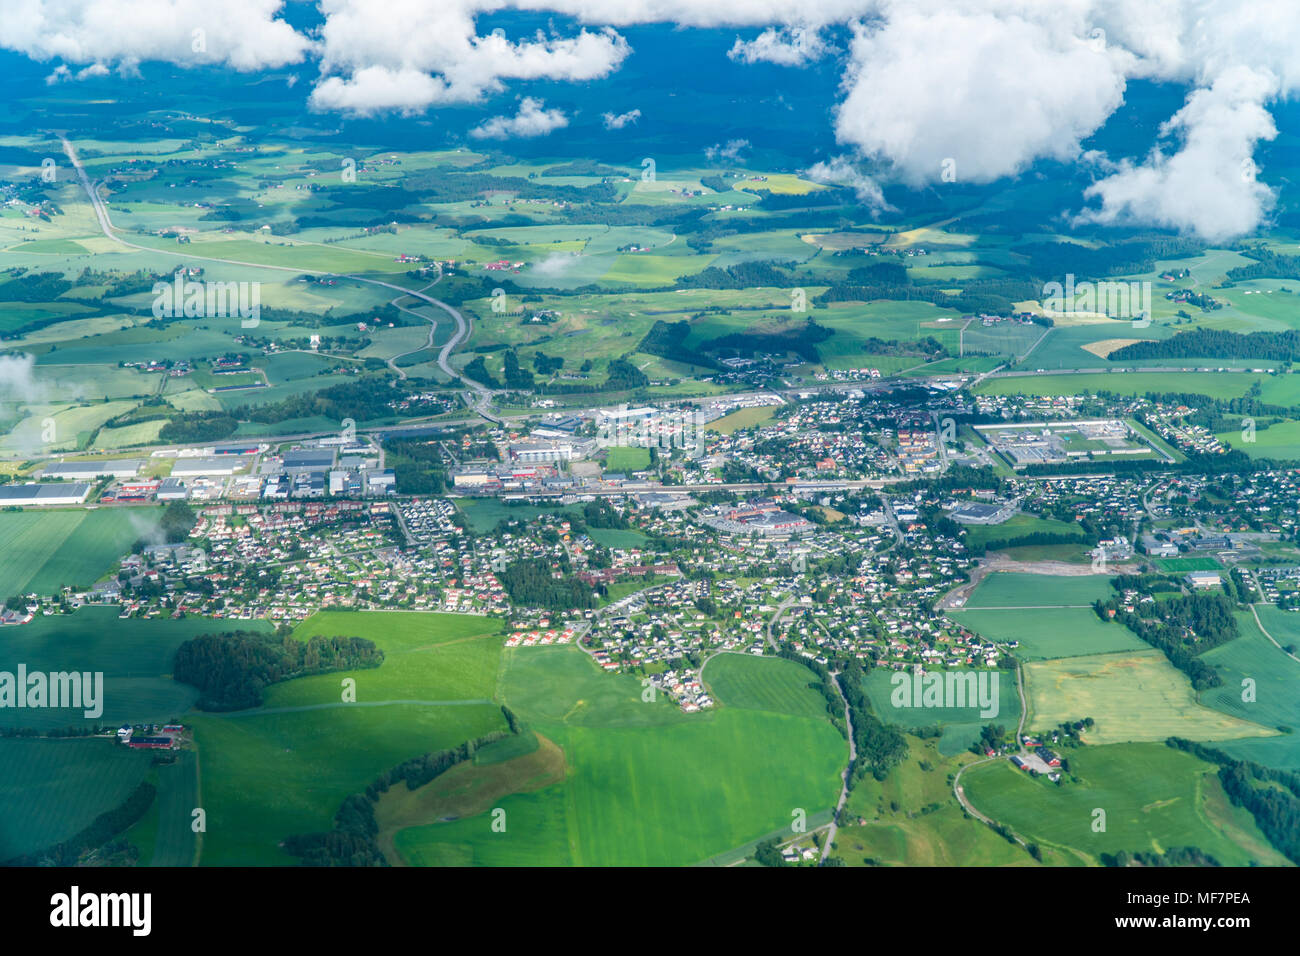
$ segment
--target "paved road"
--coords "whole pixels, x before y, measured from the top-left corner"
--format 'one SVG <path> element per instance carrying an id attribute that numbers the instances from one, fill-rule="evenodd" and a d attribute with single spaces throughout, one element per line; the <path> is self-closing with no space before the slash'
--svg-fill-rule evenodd
<path id="1" fill-rule="evenodd" d="M 491 412 L 492 390 L 462 375 L 451 367 L 449 359 L 454 350 L 469 338 L 470 324 L 459 310 L 421 291 L 414 291 L 396 284 L 362 276 L 295 267 L 269 265 L 262 263 L 217 258 L 195 254 L 168 251 L 164 254 L 183 258 L 294 273 L 339 277 L 387 288 L 422 300 L 447 312 L 456 322 L 457 330 L 440 351 L 437 360 L 440 368 L 450 379 L 463 381 L 477 397 L 471 402 L 472 409 L 487 420 L 499 423 L 500 419 Z M 106 207 L 80 161 L 74 146 L 66 137 L 62 137 L 64 151 L 77 173 L 88 196 L 101 229 L 107 238 L 130 248 L 158 254 L 158 249 L 134 243 L 116 234 Z"/>
<path id="2" fill-rule="evenodd" d="M 404 381 L 407 377 L 406 372 L 396 364 L 397 359 L 432 348 L 438 322 L 397 304 L 405 295 L 400 295 L 391 300 L 390 304 L 401 311 L 430 323 L 430 327 L 425 343 L 417 348 L 398 354 L 387 360 L 389 367 Z M 441 269 L 438 279 L 418 291 L 424 292 L 442 279 Z"/>
<path id="3" fill-rule="evenodd" d="M 793 597 L 788 597 L 778 606 L 774 615 L 767 623 L 766 628 L 766 638 L 768 643 L 774 650 L 778 649 L 777 643 L 773 637 L 772 632 L 774 625 L 778 624 L 785 613 L 789 608 L 797 603 L 797 599 Z"/>
<path id="4" fill-rule="evenodd" d="M 844 705 L 849 747 L 849 762 L 842 774 L 842 788 L 827 834 L 822 846 L 822 854 L 818 865 L 824 865 L 828 858 L 837 833 L 838 823 L 849 794 L 849 781 L 856 758 L 856 744 L 851 716 L 851 712 L 839 681 L 839 673 L 832 673 L 832 682 Z"/>
<path id="5" fill-rule="evenodd" d="M 995 821 L 979 812 L 969 801 L 965 795 L 964 789 L 960 784 L 960 778 L 969 769 L 1004 759 L 1000 757 L 992 757 L 973 762 L 960 769 L 954 778 L 954 793 L 960 804 L 971 816 L 992 827 L 996 825 Z"/>
<path id="6" fill-rule="evenodd" d="M 1290 658 L 1300 663 L 1300 658 L 1286 651 L 1284 647 L 1265 629 L 1257 614 L 1256 605 L 1252 603 L 1249 606 L 1253 616 L 1260 631 L 1280 650 Z M 1258 588 L 1258 581 L 1256 580 L 1256 585 Z M 1261 588 L 1261 594 L 1263 593 Z"/>
<path id="7" fill-rule="evenodd" d="M 501 390 L 494 390 L 461 374 L 452 367 L 450 359 L 455 350 L 467 342 L 473 325 L 458 309 L 421 291 L 413 291 L 402 286 L 368 277 L 295 267 L 269 265 L 265 263 L 226 259 L 168 250 L 165 255 L 201 261 L 245 266 L 258 269 L 343 278 L 387 288 L 422 300 L 446 312 L 456 323 L 456 332 L 443 346 L 437 357 L 438 366 L 449 379 L 462 382 L 466 388 L 465 397 L 467 405 L 477 416 L 497 425 L 505 424 L 507 418 L 527 417 L 528 412 L 503 415 L 493 410 L 492 401 Z M 821 383 L 766 390 L 766 394 L 786 395 L 833 393 L 857 390 L 871 394 L 888 393 L 896 389 L 941 384 L 967 384 L 988 378 L 1070 374 L 1111 371 L 1107 368 L 1090 369 L 1046 369 L 1042 371 L 994 371 L 975 376 L 963 374 L 887 378 L 869 382 L 851 382 Z M 81 163 L 71 142 L 63 136 L 64 150 L 77 173 L 88 196 L 101 229 L 106 237 L 126 247 L 157 254 L 164 251 L 129 241 L 115 232 L 107 209 Z M 1116 373 L 1123 374 L 1127 371 L 1176 373 L 1196 370 L 1161 367 L 1130 369 Z M 1098 473 L 1073 475 L 1027 476 L 1033 480 L 1056 480 L 1079 477 L 1096 478 Z M 271 436 L 271 440 L 290 440 L 317 437 L 313 435 Z M 880 487 L 880 484 L 867 483 L 858 487 Z"/>
<path id="8" fill-rule="evenodd" d="M 1021 706 L 1021 714 L 1018 724 L 1016 738 L 1018 747 L 1023 747 L 1021 740 L 1023 733 L 1023 729 L 1027 716 L 1027 702 L 1024 689 L 1023 676 L 1023 668 L 1018 662 L 1016 668 L 1017 688 Z"/>

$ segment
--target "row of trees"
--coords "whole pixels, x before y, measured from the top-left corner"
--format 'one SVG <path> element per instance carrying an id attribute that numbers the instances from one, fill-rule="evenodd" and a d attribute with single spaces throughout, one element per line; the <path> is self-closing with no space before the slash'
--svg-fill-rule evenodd
<path id="1" fill-rule="evenodd" d="M 471 759 L 480 748 L 520 732 L 520 726 L 512 713 L 503 706 L 502 710 L 511 731 L 496 731 L 465 742 L 451 749 L 427 753 L 407 761 L 380 774 L 364 791 L 346 797 L 336 814 L 331 830 L 290 836 L 283 843 L 284 849 L 307 866 L 341 866 L 356 867 L 389 865 L 376 840 L 379 830 L 373 809 L 381 797 L 392 786 L 403 781 L 410 791 L 427 784 L 455 766 Z"/>
<path id="2" fill-rule="evenodd" d="M 265 687 L 278 682 L 305 675 L 380 666 L 385 655 L 372 641 L 358 637 L 332 637 L 314 636 L 304 643 L 287 634 L 281 636 L 238 630 L 234 633 L 201 635 L 182 644 L 175 653 L 173 672 L 175 679 L 196 686 L 201 692 L 198 708 L 211 711 L 227 711 L 255 707 L 261 704 Z"/>
<path id="3" fill-rule="evenodd" d="M 1095 601 L 1094 608 L 1103 621 L 1114 617 L 1145 642 L 1162 651 L 1172 664 L 1187 675 L 1198 691 L 1222 685 L 1222 678 L 1212 666 L 1199 659 L 1198 655 L 1237 638 L 1239 633 L 1234 613 L 1236 604 L 1223 593 L 1186 595 L 1139 604 L 1136 611 L 1125 611 L 1118 598 Z"/>
<path id="4" fill-rule="evenodd" d="M 1239 760 L 1220 750 L 1182 738 L 1169 738 L 1166 742 L 1168 746 L 1181 750 L 1220 767 L 1219 778 L 1233 805 L 1244 807 L 1254 816 L 1256 824 L 1273 845 L 1291 861 L 1300 864 L 1300 774 L 1266 767 L 1251 761 Z"/>

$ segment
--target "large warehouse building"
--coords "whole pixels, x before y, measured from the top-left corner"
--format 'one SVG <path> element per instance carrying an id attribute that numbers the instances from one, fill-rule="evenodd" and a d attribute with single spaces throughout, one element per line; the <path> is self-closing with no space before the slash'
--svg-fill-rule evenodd
<path id="1" fill-rule="evenodd" d="M 0 507 L 11 506 L 37 506 L 72 505 L 84 503 L 91 490 L 91 484 L 86 482 L 46 482 L 38 483 L 0 485 Z"/>
<path id="2" fill-rule="evenodd" d="M 107 476 L 118 478 L 132 478 L 137 475 L 143 463 L 142 459 L 125 459 L 119 460 L 99 459 L 101 460 L 64 461 L 49 465 L 42 471 L 42 477 L 88 481 Z"/>
<path id="3" fill-rule="evenodd" d="M 171 475 L 175 477 L 222 476 L 231 476 L 246 465 L 245 460 L 235 454 L 218 457 L 208 457 L 188 459 L 178 459 L 172 468 Z"/>

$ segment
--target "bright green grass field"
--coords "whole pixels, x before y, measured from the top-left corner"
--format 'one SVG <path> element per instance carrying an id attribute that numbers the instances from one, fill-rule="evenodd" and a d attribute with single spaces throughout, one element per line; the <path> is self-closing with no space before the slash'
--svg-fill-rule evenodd
<path id="1" fill-rule="evenodd" d="M 965 541 L 968 546 L 974 547 L 997 541 L 1006 541 L 1036 533 L 1067 535 L 1081 539 L 1085 536 L 1080 525 L 1019 513 L 1003 523 L 994 525 L 967 525 Z"/>
<path id="2" fill-rule="evenodd" d="M 1088 605 L 1099 599 L 1105 599 L 1113 596 L 1107 575 L 1054 576 L 1000 571 L 986 576 L 967 600 L 965 608 L 1024 608 L 1048 606 L 1064 607 Z"/>
<path id="3" fill-rule="evenodd" d="M 1256 430 L 1253 441 L 1245 441 L 1241 429 L 1218 433 L 1216 437 L 1231 448 L 1241 450 L 1254 459 L 1261 457 L 1284 460 L 1293 460 L 1300 456 L 1300 421 L 1281 421 Z"/>
<path id="4" fill-rule="evenodd" d="M 455 746 L 464 741 L 506 727 L 498 706 L 485 704 L 423 706 L 407 704 L 367 707 L 360 705 L 250 716 L 192 715 L 201 764 L 201 804 L 207 812 L 207 832 L 203 835 L 202 865 L 291 865 L 297 861 L 277 847 L 288 835 L 329 830 L 334 816 L 347 796 L 361 791 L 382 772 L 420 754 Z"/>
<path id="5" fill-rule="evenodd" d="M 342 706 L 342 679 L 356 679 L 356 702 L 474 700 L 485 701 L 493 695 L 501 646 L 500 623 L 491 618 L 463 615 L 405 612 L 325 612 L 316 613 L 295 628 L 295 637 L 303 641 L 313 636 L 358 636 L 372 641 L 385 652 L 384 662 L 377 668 L 313 675 L 272 686 L 265 695 L 264 708 L 299 707 L 325 704 Z"/>
<path id="6" fill-rule="evenodd" d="M 977 759 L 971 754 L 945 755 L 934 741 L 908 736 L 909 756 L 881 782 L 867 774 L 851 791 L 832 854 L 850 865 L 866 865 L 868 859 L 879 865 L 942 866 L 1035 866 L 1037 862 L 1022 848 L 1007 841 L 963 812 L 953 794 L 951 776 L 964 764 Z M 1060 863 L 1045 853 L 1044 864 Z M 934 812 L 917 812 L 938 805 Z"/>
<path id="7" fill-rule="evenodd" d="M 818 681 L 815 674 L 799 664 L 782 658 L 759 658 L 746 654 L 722 653 L 710 659 L 703 671 L 703 679 L 716 699 L 726 702 L 727 706 L 814 718 L 825 716 L 828 708 L 824 697 L 809 685 Z"/>
<path id="8" fill-rule="evenodd" d="M 268 864 L 292 862 L 276 845 L 288 835 L 326 829 L 345 796 L 363 790 L 380 772 L 425 752 L 446 748 L 505 726 L 499 706 L 488 702 L 496 683 L 501 645 L 496 620 L 460 615 L 393 612 L 319 612 L 299 625 L 294 636 L 360 636 L 374 641 L 386 654 L 379 668 L 304 677 L 268 688 L 263 708 L 230 714 L 194 716 L 201 759 L 204 805 L 209 812 L 201 859 L 204 864 Z M 356 679 L 356 703 L 341 702 L 341 680 L 348 677 Z"/>
<path id="9" fill-rule="evenodd" d="M 39 740 L 38 739 L 0 739 L 0 861 L 47 848 L 72 836 L 94 821 L 96 817 L 120 804 L 147 775 L 151 756 L 102 739 Z"/>
<path id="10" fill-rule="evenodd" d="M 456 500 L 456 505 L 465 517 L 470 532 L 481 533 L 492 530 L 502 519 L 527 521 L 541 514 L 562 513 L 570 511 L 577 514 L 578 510 L 575 506 L 558 506 L 549 507 L 525 505 L 513 505 L 496 498 L 464 498 Z"/>
<path id="11" fill-rule="evenodd" d="M 1270 865 L 1285 865 L 1285 860 L 1271 848 L 1246 811 L 1231 807 L 1223 794 L 1213 765 L 1159 743 L 1080 748 L 1067 752 L 1071 770 L 1080 780 L 1058 787 L 1040 778 L 1034 779 L 1005 760 L 972 770 L 962 778 L 966 793 L 976 809 L 1008 825 L 1028 839 L 1072 850 L 1089 862 L 1098 862 L 1102 853 L 1145 851 L 1163 852 L 1174 846 L 1198 846 L 1226 865 L 1247 865 L 1254 861 Z M 1094 809 L 1105 810 L 1105 832 L 1093 832 Z"/>
<path id="12" fill-rule="evenodd" d="M 618 472 L 631 472 L 643 470 L 650 466 L 650 456 L 649 449 L 638 447 L 616 446 L 607 450 L 605 467 L 607 471 Z"/>
<path id="13" fill-rule="evenodd" d="M 1020 645 L 1012 651 L 1020 660 L 1031 661 L 1149 648 L 1126 628 L 1116 622 L 1102 622 L 1091 608 L 1047 608 L 1041 609 L 989 610 L 960 610 L 947 612 L 954 621 L 994 642 L 1020 641 Z"/>
<path id="14" fill-rule="evenodd" d="M 66 585 L 90 586 L 127 553 L 135 540 L 151 532 L 160 513 L 158 508 L 69 510 L 0 512 L 0 593 L 6 597 L 23 593 L 53 594 Z"/>
<path id="15" fill-rule="evenodd" d="M 1160 571 L 1182 573 L 1200 570 L 1220 570 L 1224 567 L 1217 559 L 1210 557 L 1200 557 L 1196 558 L 1156 558 L 1154 563 Z"/>
<path id="16" fill-rule="evenodd" d="M 198 791 L 198 765 L 196 753 L 186 750 L 175 754 L 175 762 L 154 767 L 147 778 L 156 788 L 156 798 L 144 816 L 127 830 L 124 837 L 139 850 L 139 865 L 176 867 L 193 865 L 198 836 L 192 829 L 194 809 L 199 806 Z"/>
<path id="17" fill-rule="evenodd" d="M 85 512 L 78 510 L 60 510 L 48 512 L 25 511 L 0 513 L 0 591 L 7 596 L 26 592 L 28 584 L 84 519 Z"/>
<path id="18" fill-rule="evenodd" d="M 39 616 L 27 625 L 5 628 L 0 643 L 0 670 L 13 672 L 20 661 L 31 671 L 103 671 L 103 716 L 87 721 L 83 709 L 0 709 L 0 727 L 32 727 L 41 730 L 91 724 L 165 722 L 186 712 L 197 698 L 197 690 L 170 678 L 176 648 L 185 641 L 202 634 L 244 630 L 267 631 L 270 627 L 262 621 L 219 621 L 191 616 L 183 619 L 120 620 L 117 607 L 89 606 L 68 615 Z"/>
<path id="19" fill-rule="evenodd" d="M 1269 726 L 1300 728 L 1300 665 L 1261 634 L 1250 612 L 1239 612 L 1236 616 L 1241 634 L 1237 639 L 1201 655 L 1201 659 L 1217 669 L 1224 685 L 1201 692 L 1201 703 L 1231 715 Z M 1293 732 L 1279 737 L 1226 742 L 1218 746 L 1237 757 L 1283 769 L 1300 770 L 1300 738 Z M 1300 616 L 1262 605 L 1259 610 L 1261 621 L 1272 636 L 1285 645 L 1295 639 L 1294 629 L 1300 629 Z M 1253 700 L 1245 700 L 1248 680 L 1254 681 Z"/>
<path id="20" fill-rule="evenodd" d="M 998 724 L 1013 730 L 1018 723 L 1021 710 L 1014 671 L 996 671 L 998 678 L 998 712 L 990 717 L 982 717 L 980 707 L 895 707 L 892 702 L 894 686 L 891 682 L 894 672 L 878 669 L 867 675 L 863 685 L 875 714 L 885 723 L 899 725 L 908 730 L 938 725 L 945 731 L 939 740 L 938 751 L 946 756 L 965 750 L 977 739 L 981 728 L 989 723 Z"/>
<path id="21" fill-rule="evenodd" d="M 640 682 L 632 676 L 604 674 L 577 648 L 507 649 L 503 693 L 506 703 L 535 729 L 564 748 L 570 772 L 564 784 L 531 794 L 513 795 L 498 802 L 506 814 L 506 832 L 492 832 L 490 814 L 400 831 L 395 844 L 410 861 L 470 864 L 678 865 L 700 861 L 790 824 L 797 809 L 812 815 L 833 805 L 847 751 L 843 739 L 825 719 L 793 716 L 730 705 L 722 693 L 715 711 L 686 716 L 666 701 L 642 702 Z M 739 665 L 766 666 L 766 661 L 746 660 Z"/>
<path id="22" fill-rule="evenodd" d="M 589 528 L 587 534 L 593 541 L 607 548 L 626 549 L 640 549 L 645 547 L 649 538 L 643 533 L 634 529 Z"/>
<path id="23" fill-rule="evenodd" d="M 1223 400 L 1244 396 L 1254 383 L 1260 382 L 1263 388 L 1262 401 L 1291 406 L 1299 386 L 1294 376 L 1263 376 L 1246 373 L 1190 372 L 1125 372 L 1120 373 L 1066 374 L 995 378 L 984 381 L 975 390 L 979 394 L 1002 395 L 1018 394 L 1042 396 L 1074 395 L 1104 390 L 1123 395 L 1143 395 L 1149 393 L 1192 393 Z M 1188 364 L 1203 367 L 1222 364 L 1211 360 L 1188 360 Z M 1034 365 L 1033 357 L 1026 365 Z"/>

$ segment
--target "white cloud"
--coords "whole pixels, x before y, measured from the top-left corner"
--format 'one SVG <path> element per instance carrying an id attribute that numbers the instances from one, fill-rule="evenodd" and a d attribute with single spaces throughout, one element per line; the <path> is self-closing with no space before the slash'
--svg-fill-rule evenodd
<path id="1" fill-rule="evenodd" d="M 324 21 L 317 37 L 299 33 L 280 17 L 284 0 L 1 0 L 0 47 L 54 64 L 48 83 L 116 72 L 131 77 L 145 63 L 220 64 L 240 71 L 275 68 L 312 58 L 320 69 L 308 102 L 313 108 L 350 114 L 417 113 L 448 104 L 477 103 L 516 80 L 593 81 L 617 71 L 633 50 L 616 28 L 653 23 L 757 30 L 749 40 L 737 39 L 728 55 L 737 62 L 801 65 L 828 54 L 827 27 L 846 26 L 852 34 L 834 124 L 838 140 L 879 179 L 892 178 L 915 185 L 940 181 L 946 169 L 962 182 L 982 183 L 1018 174 L 1040 159 L 1079 163 L 1100 175 L 1084 219 L 1157 223 L 1217 236 L 1253 228 L 1267 212 L 1273 194 L 1263 183 L 1232 181 L 1222 171 L 1273 136 L 1269 107 L 1300 90 L 1300 5 L 1274 0 L 796 0 L 328 0 L 318 0 Z M 1140 164 L 1085 152 L 1084 142 L 1111 117 L 1135 78 L 1180 85 L 1188 90 L 1187 104 L 1165 126 L 1164 143 Z M 573 17 L 581 24 L 518 37 L 481 33 L 481 16 L 511 9 Z M 1199 203 L 1213 215 L 1199 215 L 1183 207 L 1206 190 Z M 607 114 L 607 124 L 637 112 Z M 690 90 L 690 73 L 682 71 L 681 87 Z M 1235 79 L 1245 69 L 1259 82 Z"/>
<path id="2" fill-rule="evenodd" d="M 685 26 L 705 28 L 783 25 L 819 26 L 847 22 L 870 14 L 880 6 L 880 0 L 515 0 L 515 5 L 525 9 L 548 10 L 572 15 L 585 22 L 625 26 L 637 24 L 670 22 Z"/>
<path id="3" fill-rule="evenodd" d="M 1259 180 L 1252 155 L 1259 140 L 1272 140 L 1278 132 L 1263 103 L 1277 93 L 1277 80 L 1269 73 L 1238 65 L 1226 71 L 1207 89 L 1198 89 L 1188 97 L 1185 106 L 1160 128 L 1162 138 L 1178 137 L 1182 146 L 1172 155 L 1158 148 L 1141 164 L 1124 163 L 1113 173 L 1090 186 L 1084 196 L 1101 200 L 1099 208 L 1085 209 L 1076 220 L 1105 223 L 1128 222 L 1148 223 L 1192 233 L 1215 242 L 1250 232 L 1263 220 L 1275 201 L 1275 192 Z"/>
<path id="4" fill-rule="evenodd" d="M 532 272 L 550 278 L 558 278 L 564 276 L 580 263 L 584 257 L 576 253 L 553 253 L 532 266 Z"/>
<path id="5" fill-rule="evenodd" d="M 709 160 L 723 159 L 736 161 L 740 158 L 740 154 L 751 147 L 750 141 L 746 139 L 732 139 L 723 144 L 715 144 L 704 149 L 706 156 Z"/>
<path id="6" fill-rule="evenodd" d="M 370 66 L 356 70 L 348 80 L 335 76 L 325 78 L 314 89 L 309 99 L 311 106 L 317 110 L 334 111 L 357 115 L 368 115 L 389 111 L 410 114 L 420 112 L 437 103 L 443 103 L 449 100 L 447 83 L 417 69 L 409 68 L 394 70 L 384 66 Z"/>
<path id="7" fill-rule="evenodd" d="M 43 391 L 37 384 L 33 376 L 35 361 L 34 355 L 26 353 L 0 356 L 0 400 L 17 401 L 26 404 L 38 402 L 43 396 Z"/>
<path id="8" fill-rule="evenodd" d="M 815 164 L 803 173 L 810 179 L 821 184 L 846 186 L 854 189 L 858 200 L 875 212 L 893 209 L 885 200 L 880 185 L 870 177 L 863 173 L 846 157 L 841 156 Z"/>
<path id="9" fill-rule="evenodd" d="M 738 38 L 727 54 L 730 59 L 747 63 L 766 62 L 788 66 L 801 66 L 823 56 L 829 51 L 817 30 L 800 27 L 780 28 L 769 27 L 753 40 L 745 41 Z"/>
<path id="10" fill-rule="evenodd" d="M 496 116 L 470 131 L 470 136 L 475 138 L 504 139 L 515 137 L 525 138 L 541 136 L 568 125 L 568 118 L 558 109 L 545 110 L 543 101 L 535 98 L 527 97 L 521 101 L 518 113 L 513 117 Z"/>
<path id="11" fill-rule="evenodd" d="M 98 68 L 80 76 L 102 75 L 111 63 L 129 74 L 140 62 L 159 61 L 185 66 L 220 64 L 240 71 L 255 71 L 300 62 L 311 47 L 310 41 L 276 16 L 284 0 L 56 0 L 4 0 L 0 28 L 0 49 L 14 50 L 42 63 L 56 58 L 67 64 L 88 64 Z"/>
<path id="12" fill-rule="evenodd" d="M 322 80 L 309 102 L 316 109 L 363 113 L 393 110 L 410 113 L 443 104 L 476 102 L 505 88 L 502 81 L 544 79 L 573 82 L 595 80 L 615 70 L 632 51 L 626 40 L 611 28 L 582 29 L 570 37 L 538 33 L 531 38 L 512 41 L 501 31 L 479 36 L 475 16 L 504 4 L 486 0 L 320 0 L 325 19 L 321 32 Z"/>
<path id="13" fill-rule="evenodd" d="M 1068 8 L 1046 7 L 1034 18 L 979 9 L 937 8 L 924 4 L 895 6 L 880 25 L 856 27 L 845 84 L 847 93 L 835 116 L 837 138 L 872 159 L 887 164 L 899 178 L 914 185 L 941 180 L 945 169 L 955 170 L 958 181 L 982 183 L 1019 173 L 1036 159 L 1072 160 L 1080 153 L 1080 141 L 1100 127 L 1122 101 L 1125 85 L 1123 64 L 1132 58 L 1122 52 L 1096 48 L 1087 41 L 1086 22 L 1070 17 Z"/>
<path id="14" fill-rule="evenodd" d="M 635 109 L 618 114 L 611 112 L 602 113 L 603 126 L 608 130 L 619 130 L 636 123 L 642 115 L 640 109 Z"/>

